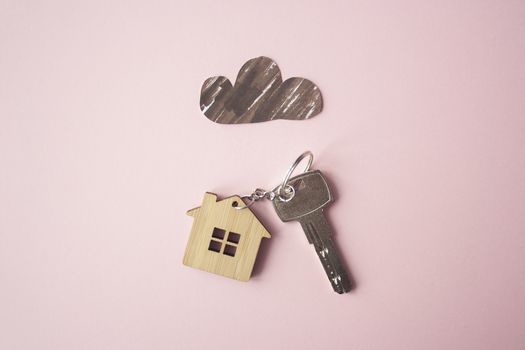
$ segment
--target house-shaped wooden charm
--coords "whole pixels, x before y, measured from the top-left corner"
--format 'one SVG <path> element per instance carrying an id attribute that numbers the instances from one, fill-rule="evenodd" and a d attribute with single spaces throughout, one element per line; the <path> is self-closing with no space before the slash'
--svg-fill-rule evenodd
<path id="1" fill-rule="evenodd" d="M 244 206 L 243 202 L 239 196 L 234 196 L 218 201 L 216 194 L 206 193 L 201 207 L 193 208 L 186 213 L 194 218 L 194 220 L 183 261 L 184 265 L 243 281 L 249 281 L 262 238 L 271 238 L 270 234 L 249 209 L 236 209 L 235 206 Z"/>

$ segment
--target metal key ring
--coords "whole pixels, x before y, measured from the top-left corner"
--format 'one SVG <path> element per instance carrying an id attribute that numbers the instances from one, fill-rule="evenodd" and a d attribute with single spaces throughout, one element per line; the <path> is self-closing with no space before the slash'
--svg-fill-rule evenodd
<path id="1" fill-rule="evenodd" d="M 288 201 L 292 198 L 295 193 L 294 191 L 290 192 L 292 193 L 291 198 L 286 199 L 286 193 L 283 192 L 289 187 L 288 182 L 291 176 L 296 168 L 301 162 L 305 157 L 309 157 L 308 162 L 302 173 L 308 172 L 313 161 L 313 155 L 311 151 L 306 151 L 298 157 L 289 169 L 284 178 L 284 179 L 277 192 L 278 196 L 281 201 Z"/>
<path id="2" fill-rule="evenodd" d="M 277 198 L 282 202 L 288 202 L 292 200 L 295 195 L 295 189 L 293 186 L 287 185 L 287 187 L 284 191 L 285 191 L 285 196 L 290 196 L 288 197 L 284 197 L 280 194 L 277 195 Z M 282 187 L 280 186 L 279 186 L 276 192 L 279 193 L 282 191 Z M 288 191 L 286 195 L 286 193 L 287 189 L 289 189 L 289 193 Z"/>

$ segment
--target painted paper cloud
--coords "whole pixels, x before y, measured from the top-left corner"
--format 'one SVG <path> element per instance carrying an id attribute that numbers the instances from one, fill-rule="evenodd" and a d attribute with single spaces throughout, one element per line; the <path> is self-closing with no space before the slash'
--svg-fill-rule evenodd
<path id="1" fill-rule="evenodd" d="M 323 103 L 321 93 L 318 87 L 308 79 L 296 77 L 290 78 L 283 82 L 280 70 L 276 63 L 270 58 L 263 56 L 251 59 L 244 64 L 239 72 L 234 85 L 225 77 L 219 76 L 208 78 L 202 85 L 200 100 L 200 107 L 206 117 L 214 122 L 224 124 L 255 123 L 280 119 L 301 120 L 312 118 L 321 112 Z"/>

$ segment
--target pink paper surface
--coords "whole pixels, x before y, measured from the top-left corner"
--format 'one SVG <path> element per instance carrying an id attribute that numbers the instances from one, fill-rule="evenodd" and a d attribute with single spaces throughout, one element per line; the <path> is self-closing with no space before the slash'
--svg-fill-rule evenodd
<path id="1" fill-rule="evenodd" d="M 525 38 L 525 1 L 482 1 L 158 1 L 0 1 L 0 349 L 491 349 L 523 349 L 525 345 Z M 274 236 L 263 243 L 251 282 L 239 282 L 183 266 L 182 257 L 193 220 L 184 212 L 200 204 L 205 190 L 222 195 L 245 194 L 257 187 L 271 188 L 278 184 L 290 163 L 305 149 L 315 153 L 314 168 L 323 170 L 334 188 L 336 200 L 327 212 L 338 245 L 358 286 L 353 292 L 342 296 L 333 293 L 319 262 L 298 224 L 280 222 L 268 201 L 257 204 L 254 210 Z M 247 58 L 268 55 L 280 65 L 284 78 L 299 76 L 313 80 L 322 91 L 325 105 L 323 113 L 306 122 L 281 121 L 252 125 L 223 126 L 212 123 L 203 116 L 198 105 L 201 83 L 209 76 L 224 75 L 233 80 Z"/>

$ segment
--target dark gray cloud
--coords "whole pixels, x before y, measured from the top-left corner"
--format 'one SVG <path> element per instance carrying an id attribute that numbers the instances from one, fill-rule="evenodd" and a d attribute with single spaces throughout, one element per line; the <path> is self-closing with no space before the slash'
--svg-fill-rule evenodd
<path id="1" fill-rule="evenodd" d="M 226 77 L 220 76 L 209 78 L 202 85 L 200 101 L 200 108 L 208 119 L 218 123 L 228 124 L 261 122 L 282 119 L 302 120 L 311 118 L 320 113 L 322 109 L 322 97 L 319 88 L 308 79 L 295 77 L 287 79 L 283 82 L 280 70 L 276 63 L 270 58 L 262 56 L 250 60 L 245 63 L 239 72 L 234 87 Z"/>

